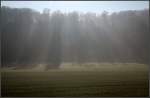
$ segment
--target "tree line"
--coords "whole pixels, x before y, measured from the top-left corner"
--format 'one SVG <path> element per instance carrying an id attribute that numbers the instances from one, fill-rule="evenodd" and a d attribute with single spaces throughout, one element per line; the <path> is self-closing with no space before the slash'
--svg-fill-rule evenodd
<path id="1" fill-rule="evenodd" d="M 52 12 L 48 9 L 44 9 L 43 13 L 27 8 L 10 8 L 2 5 L 1 10 L 1 56 L 2 66 L 6 66 L 16 64 L 23 66 L 33 64 L 38 64 L 42 63 L 51 65 L 50 67 L 58 67 L 63 62 L 69 62 L 83 64 L 81 63 L 94 62 L 111 62 L 109 63 L 118 62 L 124 62 L 148 63 L 149 59 L 149 41 L 149 9 L 123 11 L 115 13 L 110 14 L 105 11 L 101 14 L 94 13 L 90 12 L 84 13 L 75 12 L 64 13 L 60 11 L 56 11 Z"/>

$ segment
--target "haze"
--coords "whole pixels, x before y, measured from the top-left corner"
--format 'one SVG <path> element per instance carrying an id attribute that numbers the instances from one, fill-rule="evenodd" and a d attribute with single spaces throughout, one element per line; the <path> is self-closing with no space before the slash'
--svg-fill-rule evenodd
<path id="1" fill-rule="evenodd" d="M 1 71 L 1 95 L 4 97 L 75 97 L 139 97 L 145 97 L 149 96 L 149 81 L 148 77 L 149 51 L 149 41 L 150 37 L 149 24 L 149 5 L 148 1 L 74 1 L 2 1 L 1 14 L 1 62 L 2 66 Z"/>
<path id="2" fill-rule="evenodd" d="M 53 11 L 59 10 L 63 12 L 77 11 L 80 12 L 93 12 L 100 13 L 104 11 L 104 10 L 110 12 L 110 13 L 115 12 L 117 12 L 125 10 L 139 10 L 147 8 L 149 8 L 149 2 L 147 1 L 3 1 L 1 2 L 2 6 L 8 6 L 14 8 L 30 8 L 42 12 L 44 8 L 48 8 Z"/>

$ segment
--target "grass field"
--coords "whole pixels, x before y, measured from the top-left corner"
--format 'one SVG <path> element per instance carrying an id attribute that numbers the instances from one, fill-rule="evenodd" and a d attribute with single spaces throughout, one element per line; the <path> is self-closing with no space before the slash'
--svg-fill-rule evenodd
<path id="1" fill-rule="evenodd" d="M 113 65 L 105 65 L 104 67 L 102 63 L 99 67 L 95 68 L 89 67 L 85 68 L 81 66 L 83 68 L 71 68 L 65 67 L 55 70 L 43 71 L 31 70 L 27 71 L 23 70 L 14 70 L 6 69 L 1 71 L 1 92 L 2 96 L 12 97 L 23 96 L 29 97 L 46 96 L 44 97 L 51 96 L 85 96 L 83 97 L 90 96 L 109 96 L 107 97 L 116 96 L 148 96 L 149 94 L 149 88 L 148 69 L 148 65 L 139 64 Z"/>

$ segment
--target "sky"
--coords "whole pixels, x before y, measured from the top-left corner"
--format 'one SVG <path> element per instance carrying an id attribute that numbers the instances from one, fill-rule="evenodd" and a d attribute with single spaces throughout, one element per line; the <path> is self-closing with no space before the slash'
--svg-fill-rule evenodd
<path id="1" fill-rule="evenodd" d="M 110 12 L 109 13 L 122 11 L 127 10 L 141 10 L 147 8 L 149 8 L 149 1 L 1 1 L 2 6 L 8 6 L 14 8 L 31 8 L 40 12 L 42 12 L 44 8 L 48 8 L 52 11 L 61 10 L 59 11 L 66 12 L 78 11 L 81 12 L 93 12 L 100 13 L 104 11 Z"/>

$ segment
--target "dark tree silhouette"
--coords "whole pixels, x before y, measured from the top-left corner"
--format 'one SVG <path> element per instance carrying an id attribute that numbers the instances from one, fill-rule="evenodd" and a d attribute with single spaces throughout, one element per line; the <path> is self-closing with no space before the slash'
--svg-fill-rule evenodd
<path id="1" fill-rule="evenodd" d="M 149 63 L 149 41 L 149 10 L 147 9 L 135 11 L 123 11 L 116 13 L 109 14 L 105 11 L 100 15 L 96 15 L 96 13 L 81 13 L 75 12 L 67 13 L 63 13 L 59 11 L 52 12 L 51 13 L 49 9 L 45 9 L 42 14 L 31 9 L 23 8 L 24 9 L 15 8 L 11 8 L 3 6 L 1 9 L 1 58 L 3 67 L 8 66 L 17 66 L 23 67 L 40 64 L 47 64 L 46 69 L 53 68 L 59 68 L 60 64 L 64 62 L 75 62 L 80 64 L 84 63 L 93 62 L 124 62 Z"/>

